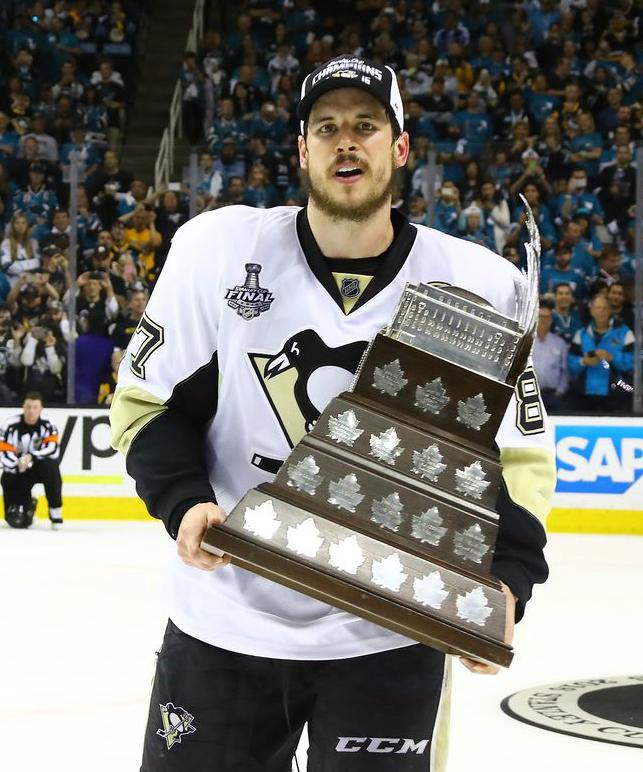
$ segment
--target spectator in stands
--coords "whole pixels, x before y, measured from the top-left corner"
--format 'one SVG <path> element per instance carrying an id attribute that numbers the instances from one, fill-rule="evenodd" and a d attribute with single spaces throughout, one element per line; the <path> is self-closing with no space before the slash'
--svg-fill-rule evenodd
<path id="1" fill-rule="evenodd" d="M 440 188 L 438 200 L 435 207 L 435 221 L 433 227 L 450 235 L 456 235 L 458 227 L 458 223 L 461 210 L 459 198 L 460 194 L 458 189 L 454 182 L 449 180 L 445 180 Z"/>
<path id="2" fill-rule="evenodd" d="M 66 250 L 55 244 L 46 248 L 42 254 L 42 265 L 41 272 L 48 277 L 48 282 L 56 291 L 58 297 L 62 298 L 65 294 L 71 285 L 72 281 L 69 269 L 69 262 Z"/>
<path id="3" fill-rule="evenodd" d="M 0 112 L 0 161 L 4 162 L 16 156 L 18 150 L 19 144 L 18 136 L 8 115 L 4 112 Z"/>
<path id="4" fill-rule="evenodd" d="M 223 142 L 228 138 L 235 140 L 239 145 L 243 145 L 247 140 L 247 122 L 239 118 L 235 113 L 235 107 L 233 99 L 229 97 L 224 97 L 219 104 L 219 114 L 210 127 L 208 131 L 207 139 L 210 144 L 210 150 L 213 154 L 222 152 L 223 146 Z"/>
<path id="5" fill-rule="evenodd" d="M 262 103 L 259 113 L 254 115 L 247 123 L 249 135 L 262 137 L 266 141 L 269 146 L 277 146 L 282 145 L 286 141 L 288 130 L 287 122 L 280 114 L 272 101 L 266 101 Z"/>
<path id="6" fill-rule="evenodd" d="M 222 174 L 224 188 L 225 188 L 231 176 L 238 176 L 245 180 L 246 176 L 246 167 L 243 159 L 238 155 L 236 142 L 233 138 L 229 137 L 223 140 L 220 156 L 214 160 L 214 169 Z"/>
<path id="7" fill-rule="evenodd" d="M 13 202 L 13 210 L 24 213 L 30 225 L 43 224 L 50 218 L 58 207 L 58 199 L 55 193 L 46 187 L 45 180 L 47 169 L 44 163 L 40 161 L 30 163 L 28 174 L 29 181 L 25 190 L 19 189 L 14 193 Z"/>
<path id="8" fill-rule="evenodd" d="M 148 301 L 148 293 L 144 291 L 135 291 L 129 293 L 127 300 L 127 309 L 126 313 L 118 318 L 111 328 L 111 338 L 115 348 L 125 350 L 143 315 Z"/>
<path id="9" fill-rule="evenodd" d="M 279 82 L 282 76 L 286 75 L 294 77 L 298 76 L 300 69 L 300 64 L 297 58 L 293 54 L 290 46 L 285 40 L 277 45 L 276 51 L 268 60 L 267 65 L 267 69 L 270 79 L 270 93 L 274 96 L 279 92 Z"/>
<path id="10" fill-rule="evenodd" d="M 9 227 L 7 236 L 0 245 L 0 266 L 12 286 L 16 283 L 20 276 L 24 274 L 37 271 L 40 267 L 40 250 L 37 240 L 33 237 L 32 230 L 27 218 L 22 212 L 18 211 L 12 218 Z"/>
<path id="11" fill-rule="evenodd" d="M 110 59 L 106 58 L 100 61 L 98 70 L 93 73 L 91 79 L 91 84 L 95 89 L 98 101 L 105 109 L 107 113 L 107 126 L 112 138 L 109 144 L 116 144 L 115 140 L 119 138 L 124 126 L 125 118 L 126 98 L 125 89 L 121 74 L 113 70 L 113 65 Z"/>
<path id="12" fill-rule="evenodd" d="M 9 405 L 16 399 L 19 386 L 19 373 L 21 365 L 20 358 L 22 351 L 22 340 L 27 330 L 18 322 L 11 319 L 11 310 L 7 304 L 3 302 L 0 306 L 0 405 Z"/>
<path id="13" fill-rule="evenodd" d="M 43 113 L 34 113 L 29 126 L 29 131 L 21 136 L 19 153 L 20 153 L 25 141 L 29 138 L 33 137 L 37 140 L 39 147 L 41 159 L 55 163 L 58 161 L 58 144 L 55 137 L 45 131 L 45 118 Z"/>
<path id="14" fill-rule="evenodd" d="M 39 324 L 31 327 L 24 337 L 21 358 L 21 363 L 24 368 L 24 377 L 23 392 L 39 391 L 49 403 L 59 403 L 64 401 L 64 371 L 66 360 L 66 344 L 62 338 L 57 336 L 54 330 Z"/>
<path id="15" fill-rule="evenodd" d="M 173 237 L 176 232 L 188 219 L 187 213 L 182 206 L 177 192 L 168 190 L 163 192 L 159 198 L 155 227 L 160 237 L 161 241 L 156 251 L 156 264 L 159 270 L 161 270 L 165 261 Z"/>
<path id="16" fill-rule="evenodd" d="M 131 173 L 121 169 L 119 156 L 113 150 L 107 150 L 104 155 L 102 166 L 86 180 L 87 189 L 92 196 L 92 203 L 99 218 L 105 227 L 111 228 L 112 224 L 118 215 L 118 194 L 129 191 L 133 178 Z"/>
<path id="17" fill-rule="evenodd" d="M 501 192 L 491 180 L 485 180 L 480 187 L 477 203 L 482 211 L 483 221 L 483 228 L 494 251 L 501 253 L 506 241 L 506 236 L 511 223 L 511 217 L 508 204 Z"/>
<path id="18" fill-rule="evenodd" d="M 578 403 L 587 411 L 605 414 L 613 409 L 627 409 L 629 405 L 628 391 L 622 388 L 622 382 L 628 384 L 633 368 L 634 335 L 630 329 L 612 318 L 612 311 L 608 298 L 603 294 L 597 294 L 590 303 L 591 323 L 586 327 L 576 332 L 572 341 L 568 362 L 569 372 L 577 378 Z"/>
<path id="19" fill-rule="evenodd" d="M 138 265 L 140 278 L 148 282 L 154 281 L 157 273 L 156 256 L 156 251 L 161 245 L 162 239 L 155 226 L 156 212 L 139 203 L 133 211 L 119 218 L 121 222 L 126 225 L 123 235 L 126 249 L 131 253 Z"/>
<path id="20" fill-rule="evenodd" d="M 537 376 L 544 405 L 548 411 L 555 411 L 561 406 L 562 400 L 568 390 L 567 355 L 568 357 L 567 345 L 563 339 L 551 331 L 552 325 L 552 309 L 549 304 L 541 303 L 539 310 L 538 325 L 532 353 L 534 368 Z"/>
<path id="21" fill-rule="evenodd" d="M 245 204 L 245 188 L 243 179 L 239 175 L 234 175 L 229 178 L 227 189 L 225 189 L 219 200 L 219 206 L 238 205 Z"/>
<path id="22" fill-rule="evenodd" d="M 626 302 L 625 295 L 625 288 L 623 282 L 619 281 L 615 281 L 608 285 L 607 298 L 610 304 L 612 316 L 615 321 L 619 320 L 633 331 L 635 324 L 634 315 L 634 309 L 632 303 Z"/>
<path id="23" fill-rule="evenodd" d="M 257 164 L 252 167 L 248 176 L 248 182 L 245 189 L 244 198 L 245 205 L 261 208 L 268 208 L 276 205 L 278 201 L 277 192 L 273 185 L 268 182 L 265 169 L 261 164 Z"/>
<path id="24" fill-rule="evenodd" d="M 83 95 L 84 87 L 77 75 L 75 62 L 70 58 L 62 63 L 60 80 L 52 87 L 52 94 L 55 100 L 64 95 L 70 98 L 73 104 L 79 103 Z"/>
<path id="25" fill-rule="evenodd" d="M 47 223 L 38 226 L 33 230 L 33 234 L 37 239 L 41 251 L 47 247 L 53 245 L 59 247 L 65 248 L 69 246 L 71 231 L 71 225 L 69 213 L 66 209 L 56 209 L 53 214 L 51 226 Z"/>
<path id="26" fill-rule="evenodd" d="M 102 334 L 106 332 L 108 323 L 114 320 L 118 313 L 118 306 L 109 277 L 105 271 L 86 271 L 81 274 L 76 281 L 77 292 L 76 307 L 78 315 L 85 310 L 92 321 L 92 331 Z"/>
<path id="27" fill-rule="evenodd" d="M 576 332 L 582 327 L 582 323 L 580 315 L 575 307 L 575 302 L 571 285 L 565 282 L 555 284 L 553 292 L 554 307 L 552 311 L 552 331 L 563 339 L 568 346 Z"/>
<path id="28" fill-rule="evenodd" d="M 461 211 L 459 223 L 459 229 L 461 237 L 465 240 L 482 245 L 493 250 L 492 242 L 483 227 L 482 210 L 476 205 L 471 205 Z"/>
<path id="29" fill-rule="evenodd" d="M 107 335 L 104 323 L 98 315 L 93 314 L 91 310 L 84 309 L 79 312 L 77 327 L 79 334 L 75 341 L 76 351 L 75 396 L 77 404 L 97 404 L 101 382 L 111 373 L 111 358 L 113 351 L 113 344 Z"/>
<path id="30" fill-rule="evenodd" d="M 182 85 L 182 104 L 183 128 L 190 144 L 195 147 L 198 143 L 203 133 L 203 125 L 205 110 L 205 98 L 204 85 L 205 77 L 199 66 L 197 58 L 195 53 L 189 51 L 184 53 L 179 79 Z"/>
<path id="31" fill-rule="evenodd" d="M 104 378 L 100 384 L 97 401 L 99 405 L 110 406 L 116 389 L 118 379 L 118 371 L 122 360 L 125 355 L 125 350 L 114 349 L 110 358 L 111 367 L 110 371 Z"/>
<path id="32" fill-rule="evenodd" d="M 214 169 L 214 158 L 209 152 L 205 151 L 200 154 L 199 159 L 199 163 L 197 189 L 197 208 L 200 210 L 214 208 L 222 190 L 223 186 L 223 178 L 221 172 Z M 167 189 L 163 186 L 157 191 L 157 195 L 162 194 Z"/>
<path id="33" fill-rule="evenodd" d="M 572 266 L 572 251 L 568 243 L 562 241 L 555 247 L 555 260 L 554 265 L 542 268 L 540 290 L 541 294 L 554 292 L 556 286 L 562 283 L 569 285 L 576 300 L 582 300 L 587 294 L 587 284 L 585 276 L 581 270 Z"/>
<path id="34" fill-rule="evenodd" d="M 69 134 L 69 141 L 63 143 L 60 149 L 60 161 L 64 182 L 70 183 L 70 169 L 72 152 L 76 153 L 78 168 L 78 182 L 84 182 L 87 177 L 95 173 L 100 164 L 100 155 L 96 144 L 87 140 L 87 132 L 77 116 L 72 123 Z"/>
<path id="35" fill-rule="evenodd" d="M 148 197 L 148 186 L 143 180 L 135 179 L 131 181 L 128 192 L 116 193 L 117 202 L 117 214 L 119 218 L 131 212 L 140 204 L 150 204 L 154 201 L 152 196 Z"/>
<path id="36" fill-rule="evenodd" d="M 616 158 L 615 162 L 604 167 L 598 177 L 599 197 L 605 212 L 605 219 L 607 223 L 611 223 L 611 233 L 617 232 L 626 227 L 629 216 L 628 211 L 635 201 L 636 179 L 636 171 L 632 163 L 632 154 L 627 144 L 616 147 Z"/>

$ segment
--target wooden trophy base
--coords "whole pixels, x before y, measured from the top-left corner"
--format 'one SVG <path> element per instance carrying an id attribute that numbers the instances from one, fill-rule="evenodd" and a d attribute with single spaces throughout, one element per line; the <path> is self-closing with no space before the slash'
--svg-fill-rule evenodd
<path id="1" fill-rule="evenodd" d="M 208 528 L 201 547 L 212 554 L 229 554 L 233 564 L 449 654 L 464 656 L 506 667 L 512 662 L 513 650 L 504 642 L 506 599 L 498 581 L 492 577 L 477 577 L 457 573 L 448 566 L 378 540 L 360 530 L 357 524 L 348 527 L 324 514 L 313 512 L 282 499 L 283 492 L 270 484 L 248 492 L 223 523 Z"/>

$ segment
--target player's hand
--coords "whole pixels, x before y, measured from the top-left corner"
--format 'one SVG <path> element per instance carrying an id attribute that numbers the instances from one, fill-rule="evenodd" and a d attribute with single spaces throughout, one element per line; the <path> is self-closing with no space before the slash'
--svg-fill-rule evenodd
<path id="1" fill-rule="evenodd" d="M 501 587 L 506 599 L 505 637 L 503 641 L 507 644 L 512 644 L 515 624 L 515 613 L 516 601 L 514 596 L 508 586 L 501 582 Z M 494 675 L 500 671 L 500 667 L 492 664 L 482 662 L 466 657 L 460 657 L 460 660 L 464 666 L 472 672 L 479 674 Z"/>
<path id="2" fill-rule="evenodd" d="M 176 540 L 178 554 L 185 564 L 206 571 L 211 571 L 226 565 L 230 564 L 230 557 L 226 555 L 221 557 L 209 553 L 200 548 L 200 544 L 209 525 L 221 523 L 225 520 L 226 515 L 223 509 L 214 503 L 199 503 L 190 508 L 183 517 Z"/>
<path id="3" fill-rule="evenodd" d="M 608 351 L 604 349 L 596 349 L 595 353 L 597 358 L 601 360 L 604 360 L 610 363 L 613 359 L 613 355 Z"/>

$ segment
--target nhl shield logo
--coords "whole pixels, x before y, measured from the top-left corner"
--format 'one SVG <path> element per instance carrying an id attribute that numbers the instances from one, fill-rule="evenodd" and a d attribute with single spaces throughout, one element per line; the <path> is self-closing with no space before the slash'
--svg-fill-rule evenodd
<path id="1" fill-rule="evenodd" d="M 274 298 L 271 292 L 259 286 L 259 274 L 263 267 L 259 264 L 249 263 L 245 265 L 246 272 L 246 278 L 243 285 L 238 285 L 226 292 L 226 299 L 229 307 L 235 310 L 239 316 L 246 320 L 250 320 L 269 310 Z"/>
<path id="2" fill-rule="evenodd" d="M 358 278 L 354 277 L 347 277 L 342 279 L 340 288 L 340 292 L 343 297 L 352 298 L 359 296 L 360 292 L 360 283 Z"/>

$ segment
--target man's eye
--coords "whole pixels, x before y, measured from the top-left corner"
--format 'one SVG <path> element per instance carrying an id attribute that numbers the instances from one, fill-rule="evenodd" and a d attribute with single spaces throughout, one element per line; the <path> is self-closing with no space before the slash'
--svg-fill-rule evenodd
<path id="1" fill-rule="evenodd" d="M 364 122 L 360 122 L 359 127 L 360 130 L 369 131 L 371 131 L 375 129 L 375 127 L 372 123 L 365 121 Z"/>
<path id="2" fill-rule="evenodd" d="M 335 130 L 334 129 L 334 125 L 330 124 L 324 124 L 319 128 L 319 132 L 322 133 L 330 133 Z"/>

